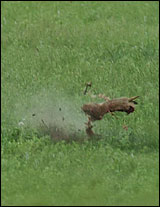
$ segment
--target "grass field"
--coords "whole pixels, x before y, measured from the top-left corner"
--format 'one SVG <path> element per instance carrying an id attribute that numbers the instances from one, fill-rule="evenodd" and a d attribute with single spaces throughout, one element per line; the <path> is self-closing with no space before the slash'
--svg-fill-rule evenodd
<path id="1" fill-rule="evenodd" d="M 5 1 L 0 4 L 2 8 L 1 23 L 2 34 L 1 41 L 1 62 L 2 70 L 1 99 L 2 118 L 1 125 L 1 182 L 2 206 L 34 206 L 38 205 L 49 206 L 59 205 L 66 206 L 91 206 L 127 206 L 159 206 L 159 111 L 159 69 L 159 2 L 150 1 L 92 2 L 83 1 L 77 2 L 63 2 Z M 91 94 L 97 94 L 102 93 L 112 98 L 124 96 L 128 97 L 139 95 L 135 112 L 128 116 L 120 112 L 116 113 L 118 120 L 107 114 L 103 120 L 94 123 L 94 132 L 99 135 L 90 140 L 85 133 L 85 123 L 87 118 L 80 109 L 83 104 L 91 101 L 100 103 L 102 99 L 92 99 L 89 95 L 83 96 L 84 86 L 87 81 L 92 81 Z M 47 126 L 60 131 L 60 136 L 48 133 Z M 123 129 L 123 125 L 129 126 L 127 131 Z"/>

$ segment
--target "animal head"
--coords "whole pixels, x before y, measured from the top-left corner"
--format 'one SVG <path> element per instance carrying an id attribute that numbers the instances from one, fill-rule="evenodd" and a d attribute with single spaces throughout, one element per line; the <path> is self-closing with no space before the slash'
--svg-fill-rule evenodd
<path id="1" fill-rule="evenodd" d="M 133 101 L 139 97 L 140 96 L 133 96 L 135 97 L 128 98 L 128 109 L 126 110 L 127 114 L 129 114 L 133 112 L 134 112 L 135 108 L 135 104 L 139 104 L 135 101 Z"/>

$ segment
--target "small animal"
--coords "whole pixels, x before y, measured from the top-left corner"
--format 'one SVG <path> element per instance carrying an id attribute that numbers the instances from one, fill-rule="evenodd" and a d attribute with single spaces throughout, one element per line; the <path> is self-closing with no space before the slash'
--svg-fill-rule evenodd
<path id="1" fill-rule="evenodd" d="M 87 127 L 86 131 L 88 135 L 89 133 L 92 135 L 92 127 L 91 122 L 98 120 L 101 120 L 106 113 L 111 113 L 109 114 L 114 115 L 113 111 L 114 112 L 117 111 L 125 112 L 128 114 L 134 112 L 135 108 L 135 104 L 137 104 L 138 103 L 134 100 L 140 96 L 136 96 L 129 98 L 125 97 L 117 98 L 111 100 L 107 97 L 103 95 L 100 94 L 99 96 L 100 98 L 104 98 L 105 102 L 99 103 L 91 103 L 85 104 L 81 107 L 84 112 L 88 117 L 88 122 L 86 123 Z M 88 133 L 88 130 L 90 132 Z"/>

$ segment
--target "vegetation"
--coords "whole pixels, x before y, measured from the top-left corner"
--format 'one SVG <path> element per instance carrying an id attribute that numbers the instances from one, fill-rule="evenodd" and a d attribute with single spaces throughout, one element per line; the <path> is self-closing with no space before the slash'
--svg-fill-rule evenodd
<path id="1" fill-rule="evenodd" d="M 1 103 L 2 112 L 1 133 L 2 140 L 1 147 L 2 162 L 1 179 L 2 206 L 31 206 L 41 205 L 48 206 L 61 205 L 65 206 L 70 205 L 119 206 L 123 205 L 158 206 L 159 202 L 159 164 L 158 137 L 159 133 L 158 82 L 158 67 L 159 59 L 158 55 L 159 19 L 158 2 L 131 2 L 127 1 L 115 2 L 97 2 L 81 1 L 51 2 L 3 1 L 2 6 L 1 24 L 2 32 L 1 45 L 2 57 L 1 64 L 2 68 Z M 117 119 L 108 114 L 100 121 L 94 122 L 94 131 L 97 135 L 90 140 L 85 133 L 85 123 L 88 119 L 81 110 L 82 104 L 90 102 L 102 102 L 99 98 L 93 99 L 87 94 L 83 94 L 85 84 L 90 81 L 92 82 L 91 94 L 97 94 L 102 93 L 111 98 L 140 96 L 134 113 L 127 115 L 120 112 L 116 112 Z M 124 124 L 128 126 L 128 130 L 123 129 Z"/>

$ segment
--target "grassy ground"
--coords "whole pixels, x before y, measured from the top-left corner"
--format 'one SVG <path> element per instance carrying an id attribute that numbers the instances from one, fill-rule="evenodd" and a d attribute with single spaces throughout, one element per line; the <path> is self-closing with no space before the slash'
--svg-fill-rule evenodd
<path id="1" fill-rule="evenodd" d="M 11 2 L 3 1 L 2 6 L 2 18 L 1 22 L 2 34 L 1 42 L 2 60 L 2 96 L 2 120 L 1 129 L 2 145 L 1 149 L 2 161 L 2 189 L 2 206 L 27 205 L 44 205 L 48 206 L 59 205 L 106 205 L 144 205 L 158 206 L 159 180 L 159 171 L 158 130 L 159 126 L 158 117 L 159 112 L 158 103 L 158 65 L 159 61 L 158 54 L 159 21 L 158 2 L 72 2 Z M 86 81 L 92 81 L 91 94 L 103 93 L 112 98 L 123 96 L 140 96 L 135 112 L 127 116 L 122 113 L 117 113 L 118 120 L 108 115 L 101 121 L 94 122 L 94 132 L 99 135 L 92 140 L 88 140 L 85 131 L 86 116 L 80 111 L 82 104 L 92 101 L 103 101 L 82 95 Z M 60 135 L 52 133 L 52 140 L 47 127 L 60 130 Z M 123 125 L 129 126 L 127 131 L 123 130 Z M 67 138 L 67 142 L 60 139 Z"/>

